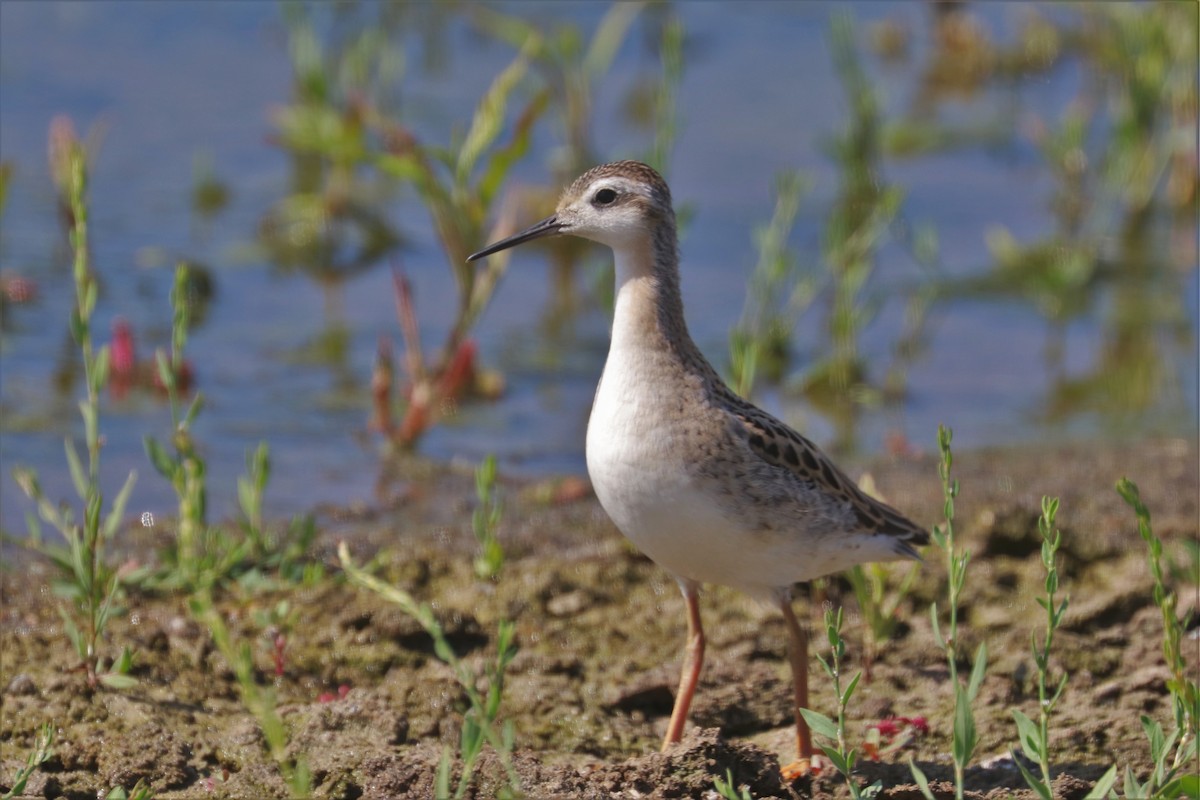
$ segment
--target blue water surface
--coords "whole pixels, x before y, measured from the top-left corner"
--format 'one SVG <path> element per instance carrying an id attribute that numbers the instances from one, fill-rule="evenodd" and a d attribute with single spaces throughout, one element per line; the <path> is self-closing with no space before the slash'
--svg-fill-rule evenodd
<path id="1" fill-rule="evenodd" d="M 17 533 L 30 506 L 8 475 L 15 464 L 35 467 L 50 498 L 72 497 L 62 439 L 83 437 L 76 406 L 82 386 L 59 392 L 56 375 L 73 352 L 66 324 L 72 301 L 71 264 L 47 167 L 46 134 L 53 116 L 67 114 L 95 149 L 90 186 L 92 255 L 103 288 L 94 323 L 101 342 L 118 316 L 138 330 L 141 357 L 168 341 L 172 264 L 181 256 L 213 268 L 218 296 L 187 346 L 207 403 L 194 429 L 209 465 L 211 517 L 232 516 L 246 451 L 269 441 L 274 463 L 267 504 L 270 514 L 300 513 L 322 503 L 375 503 L 381 443 L 367 431 L 370 368 L 380 334 L 399 338 L 386 263 L 346 283 L 342 308 L 349 346 L 341 364 L 313 363 L 302 355 L 327 325 L 325 295 L 315 282 L 274 269 L 253 245 L 261 216 L 288 191 L 289 157 L 272 142 L 271 112 L 293 96 L 281 6 L 264 2 L 103 2 L 0 3 L 0 158 L 15 168 L 0 229 L 0 267 L 38 281 L 37 302 L 9 308 L 0 340 L 0 526 Z M 822 222 L 839 180 L 825 145 L 846 123 L 847 102 L 830 61 L 829 22 L 834 3 L 675 4 L 690 41 L 677 103 L 679 133 L 668 168 L 674 197 L 693 214 L 682 243 L 685 303 L 693 336 L 720 369 L 727 367 L 728 330 L 738 320 L 755 258 L 751 231 L 771 217 L 775 174 L 798 167 L 813 181 L 791 241 L 797 252 L 819 259 Z M 436 458 L 474 462 L 494 451 L 507 471 L 527 474 L 582 473 L 585 420 L 607 346 L 608 317 L 595 303 L 550 334 L 548 270 L 538 252 L 520 253 L 476 331 L 483 363 L 504 373 L 507 392 L 496 404 L 461 405 L 454 417 L 428 434 L 420 450 Z M 937 306 L 926 351 L 909 367 L 906 401 L 864 413 L 855 432 L 859 452 L 872 455 L 899 436 L 928 451 L 938 422 L 953 424 L 960 448 L 1111 435 L 1112 419 L 1089 413 L 1048 420 L 1043 408 L 1054 377 L 1044 363 L 1049 326 L 1030 304 L 982 297 Z M 888 179 L 905 189 L 905 220 L 936 227 L 943 273 L 968 277 L 990 266 L 984 235 L 994 226 L 1006 226 L 1019 241 L 1036 240 L 1054 230 L 1047 205 L 1053 182 L 1028 145 L 1017 140 L 998 148 L 974 147 L 888 165 Z M 420 137 L 441 142 L 464 130 L 479 96 L 514 55 L 510 47 L 480 34 L 466 15 L 450 16 L 442 32 L 440 62 L 430 67 L 431 39 L 418 29 L 402 34 L 407 66 L 398 103 Z M 171 417 L 161 400 L 138 393 L 103 402 L 103 482 L 112 494 L 132 469 L 140 476 L 128 510 L 171 515 L 175 496 L 144 457 L 143 437 L 168 438 Z M 410 192 L 400 192 L 385 208 L 408 242 L 401 259 L 414 284 L 425 342 L 442 340 L 455 291 L 426 213 Z M 636 27 L 596 90 L 591 138 L 606 159 L 648 152 L 649 134 L 627 122 L 621 107 L 630 88 L 659 68 L 656 56 Z M 894 240 L 884 246 L 873 290 L 879 306 L 861 341 L 870 364 L 886 364 L 905 317 L 900 297 L 931 276 Z M 1163 343 L 1178 374 L 1162 404 L 1123 424 L 1120 434 L 1194 433 L 1197 385 L 1194 336 Z M 1079 69 L 1066 64 L 1015 88 L 1018 114 L 1055 119 L 1081 88 Z M 849 3 L 863 33 L 873 21 L 897 19 L 911 31 L 916 53 L 928 43 L 928 3 Z M 1064 330 L 1064 369 L 1084 373 L 1094 364 L 1103 333 L 1104 307 Z M 207 158 L 231 192 L 231 205 L 209 222 L 196 219 L 190 200 L 196 158 Z M 831 421 L 790 392 L 765 391 L 758 400 L 823 444 L 834 435 Z M 552 14 L 590 35 L 608 7 L 595 3 L 501 5 L 502 9 L 544 24 Z M 897 114 L 912 102 L 914 65 L 887 69 L 864 57 L 885 110 Z M 562 133 L 547 119 L 514 178 L 543 185 Z M 997 40 L 1011 39 L 1031 10 L 1054 15 L 1053 7 L 984 3 L 975 10 Z M 816 348 L 825 311 L 819 302 L 797 325 L 798 369 Z M 954 105 L 953 114 L 967 121 L 996 112 L 997 99 L 991 91 Z M 1195 267 L 1185 280 L 1190 331 L 1197 320 Z"/>

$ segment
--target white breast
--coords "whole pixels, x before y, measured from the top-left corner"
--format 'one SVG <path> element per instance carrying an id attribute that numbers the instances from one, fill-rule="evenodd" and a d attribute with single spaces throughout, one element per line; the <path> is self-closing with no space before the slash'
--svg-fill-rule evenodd
<path id="1" fill-rule="evenodd" d="M 618 293 L 612 343 L 587 427 L 586 456 L 589 475 L 600 503 L 621 532 L 645 554 L 673 575 L 704 583 L 723 583 L 762 595 L 756 584 L 765 577 L 772 588 L 790 584 L 793 579 L 780 563 L 764 573 L 770 559 L 779 555 L 770 548 L 746 547 L 745 532 L 717 499 L 697 484 L 692 462 L 696 453 L 687 445 L 697 422 L 686 415 L 687 394 L 702 391 L 699 379 L 680 374 L 671 352 L 656 348 L 637 326 L 650 322 L 642 316 L 645 286 L 637 281 L 626 281 Z"/>
<path id="2" fill-rule="evenodd" d="M 694 506 L 697 496 L 685 465 L 675 455 L 679 447 L 670 425 L 662 424 L 663 415 L 656 409 L 664 400 L 645 376 L 646 363 L 640 363 L 637 354 L 610 352 L 589 421 L 586 445 L 588 471 L 598 499 L 617 527 L 641 550 L 676 576 L 696 578 L 684 560 L 688 535 L 681 536 L 681 513 Z"/>

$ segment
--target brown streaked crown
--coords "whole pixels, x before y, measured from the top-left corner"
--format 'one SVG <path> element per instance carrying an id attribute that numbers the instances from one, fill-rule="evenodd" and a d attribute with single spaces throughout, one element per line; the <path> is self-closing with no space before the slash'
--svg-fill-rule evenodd
<path id="1" fill-rule="evenodd" d="M 582 174 L 563 192 L 561 202 L 579 197 L 590 185 L 601 179 L 610 177 L 627 179 L 646 187 L 648 198 L 661 209 L 673 211 L 671 194 L 667 183 L 657 171 L 645 163 L 631 160 L 623 160 L 599 165 Z"/>

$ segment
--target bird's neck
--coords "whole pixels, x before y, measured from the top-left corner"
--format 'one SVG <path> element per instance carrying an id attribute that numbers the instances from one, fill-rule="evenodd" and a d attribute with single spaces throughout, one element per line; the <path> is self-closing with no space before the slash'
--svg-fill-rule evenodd
<path id="1" fill-rule="evenodd" d="M 615 248 L 616 291 L 612 343 L 613 350 L 669 350 L 685 360 L 693 360 L 700 355 L 688 332 L 684 317 L 680 285 L 677 244 L 674 226 L 662 225 Z"/>

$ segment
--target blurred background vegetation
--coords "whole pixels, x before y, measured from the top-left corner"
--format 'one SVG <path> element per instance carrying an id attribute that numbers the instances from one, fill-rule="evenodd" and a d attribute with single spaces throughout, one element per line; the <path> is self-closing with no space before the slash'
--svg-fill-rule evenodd
<path id="1" fill-rule="evenodd" d="M 82 6 L 2 7 L 0 62 L 0 335 L 3 460 L 48 467 L 59 462 L 83 368 L 68 344 L 63 142 L 81 141 L 95 172 L 93 230 L 98 312 L 132 365 L 170 337 L 173 265 L 186 261 L 194 377 L 210 404 L 199 424 L 212 471 L 236 472 L 248 442 L 271 439 L 279 504 L 363 499 L 367 476 L 380 476 L 377 501 L 408 453 L 475 461 L 494 450 L 505 466 L 537 473 L 582 471 L 583 423 L 603 357 L 612 288 L 606 254 L 575 240 L 550 241 L 510 272 L 509 254 L 468 266 L 467 253 L 550 211 L 562 186 L 597 161 L 639 157 L 667 175 L 680 213 L 690 324 L 703 349 L 737 388 L 839 452 L 905 450 L 945 418 L 966 445 L 1071 437 L 1196 431 L 1197 7 L 1189 2 L 997 5 L 964 3 L 707 5 L 622 3 L 586 5 L 334 2 L 224 11 L 192 5 L 148 11 L 131 5 L 132 26 L 123 34 Z M 108 462 L 119 473 L 138 462 L 145 432 L 166 429 L 170 413 L 150 378 L 109 394 Z M 120 52 L 110 73 L 90 76 L 85 57 Z M 160 489 L 139 485 L 131 507 L 155 508 Z M 43 474 L 50 496 L 70 484 Z M 785 65 L 764 76 L 756 61 Z"/>

